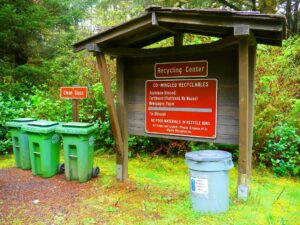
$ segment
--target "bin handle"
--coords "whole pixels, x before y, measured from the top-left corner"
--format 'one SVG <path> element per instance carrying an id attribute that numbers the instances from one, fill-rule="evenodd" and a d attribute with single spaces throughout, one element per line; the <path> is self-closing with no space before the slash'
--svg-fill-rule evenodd
<path id="1" fill-rule="evenodd" d="M 69 155 L 69 158 L 78 158 L 77 155 Z"/>

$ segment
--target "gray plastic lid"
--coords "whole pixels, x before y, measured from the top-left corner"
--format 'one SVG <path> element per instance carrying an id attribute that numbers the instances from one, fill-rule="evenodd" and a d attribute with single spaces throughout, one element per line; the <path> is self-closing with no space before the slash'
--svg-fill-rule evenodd
<path id="1" fill-rule="evenodd" d="M 188 159 L 194 161 L 221 161 L 225 160 L 230 159 L 232 158 L 232 154 L 228 152 L 220 150 L 203 150 L 199 151 L 189 152 L 185 154 L 186 159 Z"/>
<path id="2" fill-rule="evenodd" d="M 69 127 L 82 128 L 87 128 L 93 126 L 93 125 L 92 123 L 76 122 L 71 122 L 69 123 L 64 124 L 61 126 L 65 127 Z"/>
<path id="3" fill-rule="evenodd" d="M 44 127 L 49 127 L 54 126 L 60 124 L 57 122 L 48 121 L 44 120 L 46 121 L 39 120 L 39 121 L 32 122 L 27 125 L 31 126 Z"/>

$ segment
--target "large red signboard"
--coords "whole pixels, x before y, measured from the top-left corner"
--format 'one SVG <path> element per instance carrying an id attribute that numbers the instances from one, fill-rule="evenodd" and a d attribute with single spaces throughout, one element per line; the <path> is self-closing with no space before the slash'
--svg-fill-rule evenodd
<path id="1" fill-rule="evenodd" d="M 196 137 L 207 138 L 216 138 L 217 98 L 217 79 L 182 79 L 180 80 L 152 80 L 146 81 L 145 87 L 146 95 L 146 103 L 145 105 L 146 109 L 145 128 L 147 133 L 151 133 L 172 135 Z"/>
<path id="2" fill-rule="evenodd" d="M 206 77 L 208 74 L 208 61 L 204 60 L 200 60 L 202 61 L 195 61 L 177 62 L 157 63 L 155 65 L 155 77 L 158 78 L 166 78 L 187 77 Z"/>
<path id="3" fill-rule="evenodd" d="M 87 87 L 61 87 L 60 93 L 60 97 L 62 98 L 75 99 L 82 99 L 87 98 Z"/>

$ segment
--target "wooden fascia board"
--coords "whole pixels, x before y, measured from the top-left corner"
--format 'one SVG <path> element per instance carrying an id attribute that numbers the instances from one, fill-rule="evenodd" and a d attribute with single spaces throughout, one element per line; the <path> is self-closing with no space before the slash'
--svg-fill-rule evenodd
<path id="1" fill-rule="evenodd" d="M 232 28 L 242 24 L 249 25 L 250 29 L 258 30 L 273 31 L 278 31 L 283 32 L 283 27 L 282 22 L 270 18 L 263 20 L 256 20 L 250 17 L 250 18 L 242 16 L 232 16 L 228 17 L 222 16 L 211 16 L 207 15 L 203 16 L 195 14 L 196 15 L 179 14 L 175 14 L 157 13 L 157 18 L 158 22 L 174 24 L 192 25 L 203 26 L 209 26 L 219 28 L 221 29 L 222 27 L 227 28 Z"/>

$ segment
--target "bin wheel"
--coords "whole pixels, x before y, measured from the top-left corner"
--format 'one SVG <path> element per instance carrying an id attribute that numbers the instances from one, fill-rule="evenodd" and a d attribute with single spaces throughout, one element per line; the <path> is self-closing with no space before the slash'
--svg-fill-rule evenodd
<path id="1" fill-rule="evenodd" d="M 63 162 L 62 164 L 59 165 L 58 172 L 59 174 L 63 174 L 65 170 L 65 166 Z"/>
<path id="2" fill-rule="evenodd" d="M 98 177 L 100 172 L 100 168 L 99 167 L 95 167 L 94 169 L 93 167 L 93 178 L 94 178 Z"/>

